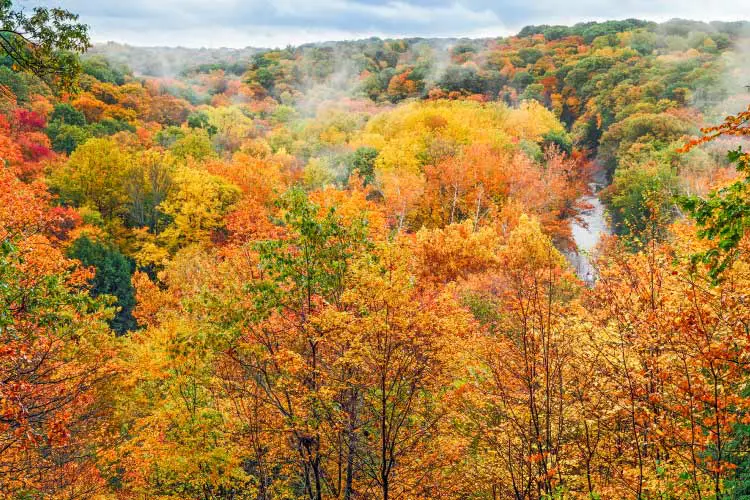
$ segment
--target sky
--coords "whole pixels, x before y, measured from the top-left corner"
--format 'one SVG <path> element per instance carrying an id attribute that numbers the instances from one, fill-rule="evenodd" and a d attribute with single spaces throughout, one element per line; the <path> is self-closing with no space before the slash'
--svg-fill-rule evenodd
<path id="1" fill-rule="evenodd" d="M 36 5 L 59 6 L 79 14 L 81 21 L 89 25 L 92 41 L 97 42 L 113 41 L 139 46 L 224 47 L 281 47 L 309 42 L 366 38 L 371 36 L 388 37 L 492 37 L 513 34 L 528 24 L 573 24 L 577 22 L 632 18 L 665 21 L 675 17 L 698 20 L 750 20 L 750 0 L 275 0 L 271 1 L 253 0 L 15 0 L 16 4 L 29 9 Z"/>

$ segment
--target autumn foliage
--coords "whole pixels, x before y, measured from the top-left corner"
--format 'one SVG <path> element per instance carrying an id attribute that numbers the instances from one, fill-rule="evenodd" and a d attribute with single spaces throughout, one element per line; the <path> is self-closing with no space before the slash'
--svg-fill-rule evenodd
<path id="1" fill-rule="evenodd" d="M 750 375 L 747 153 L 735 143 L 727 161 L 714 151 L 749 135 L 747 110 L 689 140 L 708 120 L 691 101 L 690 88 L 724 51 L 721 34 L 661 36 L 650 23 L 632 20 L 571 27 L 528 27 L 517 37 L 460 43 L 448 51 L 448 67 L 437 78 L 425 68 L 427 48 L 409 40 L 365 41 L 358 48 L 357 90 L 344 98 L 325 84 L 331 53 L 300 48 L 258 52 L 245 65 L 188 69 L 177 78 L 139 78 L 105 58 L 84 59 L 79 92 L 56 96 L 30 76 L 14 73 L 0 106 L 0 498 L 6 499 L 488 499 L 741 498 L 749 493 Z M 610 213 L 611 230 L 587 258 L 593 274 L 578 277 L 571 265 L 598 184 L 609 184 L 599 195 Z"/>

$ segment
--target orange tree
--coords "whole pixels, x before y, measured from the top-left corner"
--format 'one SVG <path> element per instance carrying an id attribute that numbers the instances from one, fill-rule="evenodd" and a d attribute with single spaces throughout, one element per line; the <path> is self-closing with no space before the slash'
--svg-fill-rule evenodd
<path id="1" fill-rule="evenodd" d="M 0 334 L 0 496 L 15 498 L 20 495 L 73 498 L 88 498 L 104 485 L 95 466 L 98 452 L 108 440 L 107 413 L 107 384 L 115 374 L 110 362 L 113 350 L 113 336 L 106 323 L 111 316 L 103 299 L 92 299 L 86 290 L 87 273 L 75 268 L 74 262 L 65 258 L 59 246 L 73 220 L 68 212 L 49 207 L 45 189 L 20 183 L 7 170 L 0 172 Z"/>
<path id="2" fill-rule="evenodd" d="M 716 245 L 697 257 L 711 265 L 712 276 L 716 278 L 729 264 L 739 251 L 739 243 L 750 224 L 750 153 L 743 151 L 741 146 L 728 153 L 728 158 L 736 167 L 742 178 L 710 193 L 706 198 L 687 197 L 682 200 L 682 205 L 698 223 L 700 236 L 709 240 L 716 241 Z M 742 138 L 750 135 L 750 108 L 736 115 L 727 117 L 723 123 L 717 126 L 702 129 L 703 136 L 688 143 L 682 150 L 687 152 L 694 147 L 724 136 Z"/>

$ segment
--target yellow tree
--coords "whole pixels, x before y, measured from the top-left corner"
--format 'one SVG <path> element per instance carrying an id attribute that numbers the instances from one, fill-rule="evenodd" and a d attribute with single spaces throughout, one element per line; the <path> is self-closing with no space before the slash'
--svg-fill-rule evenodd
<path id="1" fill-rule="evenodd" d="M 166 221 L 157 208 L 168 196 L 173 186 L 173 181 L 172 177 L 176 167 L 174 158 L 170 154 L 153 149 L 136 153 L 127 171 L 123 175 L 123 183 L 129 199 L 129 210 L 128 217 L 132 224 L 139 227 L 147 227 L 152 233 L 158 233 Z"/>
<path id="2" fill-rule="evenodd" d="M 448 419 L 454 409 L 455 394 L 458 389 L 461 359 L 458 354 L 471 329 L 470 314 L 460 307 L 449 293 L 422 293 L 415 285 L 408 254 L 403 246 L 389 244 L 376 251 L 376 260 L 364 258 L 355 265 L 347 281 L 348 285 L 341 298 L 341 310 L 321 315 L 320 322 L 333 332 L 332 344 L 348 346 L 337 363 L 348 368 L 344 386 L 348 387 L 358 406 L 358 415 L 351 430 L 355 436 L 351 441 L 355 473 L 353 490 L 355 498 L 433 498 L 441 494 L 450 496 L 446 472 L 460 456 L 449 432 Z"/>
<path id="3" fill-rule="evenodd" d="M 467 412 L 473 431 L 480 443 L 479 462 L 494 463 L 484 478 L 491 493 L 499 497 L 523 499 L 552 495 L 567 479 L 569 461 L 565 454 L 571 432 L 566 397 L 570 382 L 567 368 L 572 357 L 572 318 L 569 314 L 570 302 L 576 291 L 575 279 L 569 274 L 565 260 L 542 231 L 537 220 L 522 215 L 516 228 L 510 233 L 507 243 L 499 252 L 498 272 L 486 280 L 484 293 L 497 297 L 489 302 L 498 308 L 496 315 L 491 315 L 485 338 L 479 345 L 476 371 L 473 382 L 475 392 L 469 400 Z"/>
<path id="4" fill-rule="evenodd" d="M 748 344 L 746 338 L 747 312 L 741 298 L 748 291 L 748 264 L 741 260 L 726 268 L 726 280 L 714 285 L 710 265 L 696 264 L 692 258 L 693 253 L 709 249 L 712 243 L 697 239 L 694 226 L 679 224 L 672 227 L 671 241 L 659 243 L 653 241 L 635 253 L 627 251 L 621 243 L 614 243 L 604 252 L 600 265 L 601 275 L 587 305 L 595 320 L 592 339 L 602 363 L 595 370 L 606 384 L 606 393 L 617 400 L 609 425 L 614 435 L 603 443 L 611 460 L 598 491 L 641 496 L 669 495 L 695 498 L 720 497 L 728 492 L 727 481 L 743 454 L 738 448 L 748 402 L 744 394 L 747 377 Z"/>
<path id="5" fill-rule="evenodd" d="M 88 205 L 100 212 L 106 220 L 110 220 L 122 214 L 128 201 L 127 193 L 123 186 L 123 180 L 131 162 L 129 154 L 123 150 L 117 142 L 111 138 L 89 139 L 74 151 L 65 165 L 59 170 L 54 172 L 51 179 L 52 188 L 60 193 L 63 199 L 72 201 L 79 206 Z"/>
<path id="6" fill-rule="evenodd" d="M 249 297 L 232 300 L 237 310 L 218 309 L 240 333 L 227 352 L 227 370 L 232 375 L 228 383 L 244 393 L 246 404 L 256 404 L 246 398 L 261 397 L 264 407 L 279 424 L 275 431 L 286 440 L 286 460 L 294 465 L 286 471 L 292 476 L 292 485 L 300 495 L 313 500 L 338 496 L 341 490 L 340 476 L 342 453 L 339 430 L 334 423 L 340 421 L 341 409 L 328 375 L 337 355 L 328 338 L 330 331 L 315 319 L 325 310 L 339 307 L 351 259 L 366 247 L 366 227 L 361 219 L 345 224 L 333 208 L 322 212 L 300 189 L 290 190 L 282 199 L 280 206 L 285 235 L 280 239 L 258 242 L 257 247 L 260 274 L 244 285 Z M 251 381 L 259 392 L 236 384 L 237 379 Z"/>
<path id="7" fill-rule="evenodd" d="M 207 243 L 224 227 L 224 217 L 235 202 L 239 199 L 240 190 L 222 178 L 208 173 L 200 168 L 191 166 L 182 166 L 175 171 L 173 179 L 175 185 L 167 197 L 159 206 L 160 211 L 172 219 L 171 223 L 158 237 L 169 249 L 174 250 L 193 243 Z"/>
<path id="8" fill-rule="evenodd" d="M 248 499 L 255 487 L 243 467 L 242 460 L 245 454 L 238 450 L 222 404 L 220 383 L 215 374 L 215 360 L 221 353 L 225 340 L 221 332 L 195 321 L 188 315 L 179 318 L 177 309 L 163 315 L 158 325 L 136 333 L 124 352 L 121 366 L 126 376 L 120 386 L 119 416 L 127 438 L 117 448 L 116 468 L 123 471 L 119 478 L 125 492 L 156 498 L 172 498 L 176 495 L 187 495 L 192 498 L 228 498 L 236 494 Z"/>

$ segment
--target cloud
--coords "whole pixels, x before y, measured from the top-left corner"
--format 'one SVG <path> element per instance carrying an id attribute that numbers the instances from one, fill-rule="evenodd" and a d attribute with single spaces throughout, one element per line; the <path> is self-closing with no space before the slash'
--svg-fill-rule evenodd
<path id="1" fill-rule="evenodd" d="M 729 20 L 750 19 L 750 1 L 746 0 L 590 0 L 247 0 L 74 0 L 20 0 L 21 5 L 29 8 L 35 5 L 57 5 L 80 14 L 82 21 L 90 25 L 93 39 L 98 42 L 111 40 L 136 45 L 179 45 L 191 47 L 246 46 L 280 46 L 316 41 L 361 38 L 372 36 L 390 37 L 411 36 L 455 37 L 460 36 L 501 36 L 513 33 L 528 24 L 572 24 L 579 21 L 618 19 L 633 17 L 661 21 L 676 17 L 704 20 Z"/>

